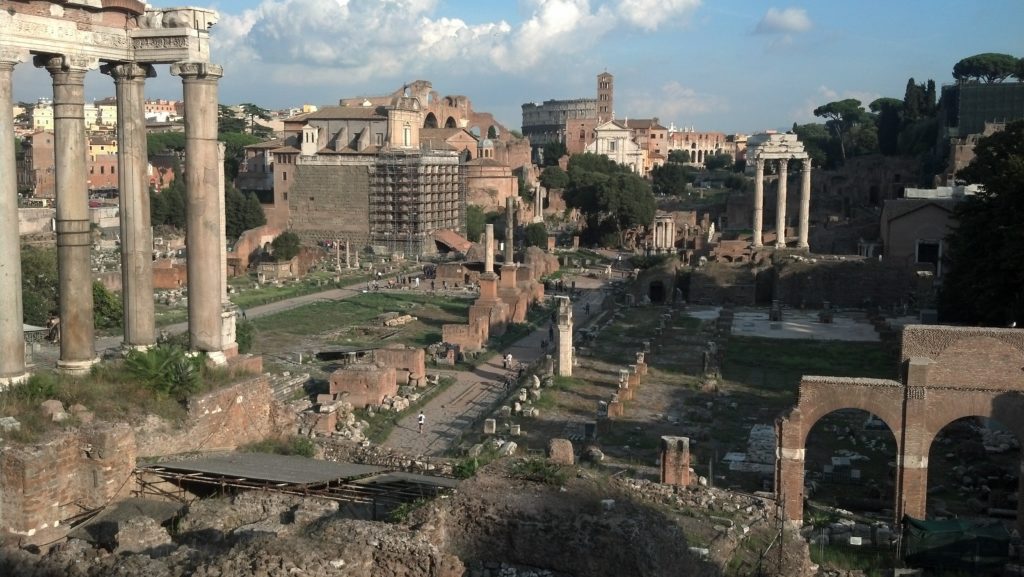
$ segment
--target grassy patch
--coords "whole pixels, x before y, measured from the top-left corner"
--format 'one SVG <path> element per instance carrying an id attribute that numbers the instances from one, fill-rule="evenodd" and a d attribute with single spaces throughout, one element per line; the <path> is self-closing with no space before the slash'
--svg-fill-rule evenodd
<path id="1" fill-rule="evenodd" d="M 535 482 L 552 485 L 563 485 L 566 481 L 568 477 L 567 472 L 560 466 L 543 459 L 525 459 L 514 463 L 511 468 L 511 474 L 513 477 Z"/>
<path id="2" fill-rule="evenodd" d="M 239 451 L 253 453 L 264 453 L 284 455 L 295 455 L 312 458 L 315 453 L 315 445 L 313 441 L 307 437 L 293 436 L 281 438 L 267 439 L 239 447 Z"/>
<path id="3" fill-rule="evenodd" d="M 810 554 L 812 562 L 831 569 L 852 570 L 861 570 L 868 577 L 883 577 L 891 574 L 891 569 L 896 566 L 893 552 L 886 549 L 855 547 L 827 546 L 823 547 L 810 545 Z"/>

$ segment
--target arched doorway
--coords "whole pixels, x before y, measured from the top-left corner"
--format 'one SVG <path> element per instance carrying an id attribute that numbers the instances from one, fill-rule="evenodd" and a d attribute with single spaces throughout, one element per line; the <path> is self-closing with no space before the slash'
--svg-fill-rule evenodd
<path id="1" fill-rule="evenodd" d="M 926 510 L 929 518 L 978 518 L 985 517 L 1011 520 L 1016 518 L 1018 513 L 1017 496 L 1020 486 L 1021 455 L 1019 440 L 1014 433 L 997 420 L 981 417 L 964 417 L 948 423 L 936 433 L 929 448 Z"/>
<path id="2" fill-rule="evenodd" d="M 498 131 L 494 125 L 492 125 L 488 128 L 487 133 L 487 138 L 492 140 L 498 138 Z"/>
<path id="3" fill-rule="evenodd" d="M 648 287 L 648 296 L 652 304 L 664 304 L 666 297 L 666 288 L 664 282 L 659 280 L 651 281 Z"/>
<path id="4" fill-rule="evenodd" d="M 450 116 L 446 119 L 444 127 L 447 128 L 457 128 L 457 123 L 455 119 Z"/>
<path id="5" fill-rule="evenodd" d="M 807 502 L 806 516 L 834 507 L 860 514 L 874 514 L 891 518 L 895 500 L 897 475 L 896 464 L 898 454 L 896 437 L 885 422 L 870 412 L 860 409 L 839 409 L 824 415 L 810 428 L 805 443 L 804 485 Z"/>
<path id="6" fill-rule="evenodd" d="M 424 123 L 423 128 L 438 128 L 438 122 L 436 116 L 431 112 L 429 112 L 424 119 Z"/>

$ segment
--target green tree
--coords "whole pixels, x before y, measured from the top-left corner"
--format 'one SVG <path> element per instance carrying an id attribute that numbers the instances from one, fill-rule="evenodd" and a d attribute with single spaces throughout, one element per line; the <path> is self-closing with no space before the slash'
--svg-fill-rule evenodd
<path id="1" fill-rule="evenodd" d="M 732 156 L 726 153 L 715 152 L 715 154 L 705 157 L 704 167 L 709 171 L 722 169 L 731 168 L 734 164 Z"/>
<path id="2" fill-rule="evenodd" d="M 869 103 L 869 109 L 877 115 L 876 125 L 879 151 L 883 154 L 891 156 L 899 153 L 899 139 L 902 123 L 901 114 L 904 102 L 894 98 L 879 98 Z"/>
<path id="3" fill-rule="evenodd" d="M 537 222 L 526 225 L 524 233 L 525 239 L 525 247 L 534 246 L 543 248 L 547 248 L 547 243 L 548 233 L 545 224 L 542 222 Z"/>
<path id="4" fill-rule="evenodd" d="M 567 173 L 557 166 L 547 166 L 542 172 L 539 177 L 541 185 L 548 189 L 563 189 L 569 184 L 569 178 Z"/>
<path id="5" fill-rule="evenodd" d="M 246 128 L 246 122 L 244 118 L 240 117 L 232 107 L 220 104 L 218 107 L 218 133 L 244 133 Z"/>
<path id="6" fill-rule="evenodd" d="M 940 316 L 946 322 L 959 322 L 992 326 L 1006 326 L 1010 321 L 1024 322 L 1024 235 L 1021 223 L 1024 219 L 1024 131 L 1024 121 L 1016 121 L 1007 125 L 1005 130 L 980 139 L 975 148 L 975 157 L 969 166 L 957 174 L 962 180 L 983 185 L 983 191 L 960 202 L 953 211 L 959 224 L 947 238 L 948 248 L 946 255 L 948 267 L 940 295 Z"/>
<path id="7" fill-rule="evenodd" d="M 151 132 L 147 134 L 147 153 L 149 157 L 172 153 L 180 156 L 184 153 L 185 147 L 185 134 L 182 132 Z"/>
<path id="8" fill-rule="evenodd" d="M 1014 75 L 1019 81 L 1024 82 L 1024 58 L 1020 58 L 1017 63 Z"/>
<path id="9" fill-rule="evenodd" d="M 121 327 L 123 319 L 123 306 L 120 294 L 117 294 L 110 291 L 99 281 L 94 281 L 92 285 L 94 306 L 94 324 L 97 329 L 108 329 Z"/>
<path id="10" fill-rule="evenodd" d="M 271 243 L 272 252 L 275 260 L 280 261 L 286 261 L 290 260 L 299 254 L 301 247 L 301 243 L 298 235 L 290 231 L 286 231 L 277 236 Z"/>
<path id="11" fill-rule="evenodd" d="M 241 105 L 243 115 L 247 119 L 248 129 L 248 133 L 255 136 L 265 136 L 272 132 L 268 127 L 256 123 L 256 119 L 267 121 L 271 119 L 270 111 L 252 103 L 245 103 Z"/>
<path id="12" fill-rule="evenodd" d="M 57 252 L 55 248 L 39 248 L 27 246 L 21 250 L 22 284 L 22 298 L 24 322 L 30 324 L 38 326 L 45 326 L 50 314 L 56 314 L 58 309 L 58 285 Z"/>
<path id="13" fill-rule="evenodd" d="M 794 123 L 792 130 L 803 144 L 814 165 L 831 169 L 836 167 L 839 163 L 839 151 L 826 126 L 819 123 L 812 123 L 801 125 Z"/>
<path id="14" fill-rule="evenodd" d="M 847 155 L 846 143 L 851 132 L 866 120 L 866 112 L 862 109 L 860 100 L 850 98 L 838 101 L 831 102 L 814 109 L 814 115 L 826 119 L 826 125 L 832 132 L 838 142 L 841 162 L 845 162 Z"/>
<path id="15" fill-rule="evenodd" d="M 560 142 L 549 142 L 544 145 L 542 150 L 543 154 L 543 166 L 557 166 L 559 159 L 567 153 L 566 146 Z"/>
<path id="16" fill-rule="evenodd" d="M 651 172 L 651 187 L 654 193 L 661 195 L 681 196 L 687 193 L 689 184 L 695 180 L 697 171 L 691 166 L 675 162 L 668 162 L 663 165 L 654 167 Z"/>
<path id="17" fill-rule="evenodd" d="M 228 239 L 237 239 L 243 232 L 266 224 L 266 219 L 262 207 L 255 193 L 244 194 L 229 184 L 225 189 L 225 231 Z"/>
<path id="18" fill-rule="evenodd" d="M 655 200 L 648 183 L 626 167 L 619 165 L 605 156 L 587 153 L 572 156 L 569 161 L 569 184 L 563 193 L 567 206 L 578 209 L 585 215 L 587 224 L 584 234 L 590 242 L 611 238 L 621 244 L 626 229 L 640 225 L 648 226 L 654 218 Z"/>
<path id="19" fill-rule="evenodd" d="M 150 214 L 152 226 L 168 225 L 184 230 L 186 221 L 186 199 L 185 188 L 182 178 L 176 178 L 168 187 L 161 191 L 150 191 L 151 209 Z"/>
<path id="20" fill-rule="evenodd" d="M 479 206 L 471 204 L 467 204 L 466 210 L 467 230 L 467 238 L 472 242 L 478 242 L 484 232 L 486 222 L 484 212 Z"/>
<path id="21" fill-rule="evenodd" d="M 668 163 L 675 163 L 686 164 L 691 162 L 690 151 L 677 149 L 669 151 L 667 159 Z"/>
<path id="22" fill-rule="evenodd" d="M 1018 59 L 1012 55 L 999 53 L 982 53 L 962 59 L 954 65 L 952 74 L 955 79 L 962 82 L 972 80 L 984 81 L 988 83 L 1000 82 L 1017 73 Z"/>

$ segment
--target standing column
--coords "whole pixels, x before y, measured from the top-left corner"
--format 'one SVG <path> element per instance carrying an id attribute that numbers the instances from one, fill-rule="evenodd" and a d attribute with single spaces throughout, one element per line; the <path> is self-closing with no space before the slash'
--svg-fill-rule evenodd
<path id="1" fill-rule="evenodd" d="M 494 273 L 494 224 L 489 223 L 485 225 L 484 247 L 485 255 L 485 273 Z"/>
<path id="2" fill-rule="evenodd" d="M 84 374 L 95 363 L 93 302 L 90 253 L 91 239 L 88 203 L 86 138 L 84 116 L 84 80 L 86 72 L 97 65 L 97 61 L 77 56 L 39 55 L 34 58 L 37 66 L 45 67 L 52 77 L 53 91 L 55 175 L 56 187 L 56 232 L 58 257 L 60 340 L 60 354 L 57 364 L 59 370 L 68 374 Z"/>
<path id="3" fill-rule="evenodd" d="M 514 261 L 514 248 L 513 243 L 515 219 L 514 199 L 509 196 L 506 200 L 506 229 L 505 252 L 504 264 L 512 264 Z"/>
<path id="4" fill-rule="evenodd" d="M 788 159 L 784 158 L 779 160 L 779 171 L 776 222 L 776 232 L 777 236 L 776 245 L 777 248 L 786 248 L 786 242 L 785 230 L 786 222 L 787 183 L 788 177 Z"/>
<path id="5" fill-rule="evenodd" d="M 147 64 L 123 63 L 102 65 L 101 71 L 112 76 L 116 86 L 117 109 L 121 252 L 121 261 L 124 332 L 123 344 L 126 348 L 145 349 L 155 344 L 155 324 L 152 273 L 152 245 L 149 196 L 146 176 L 147 162 L 147 143 L 145 123 L 144 94 L 145 79 L 156 76 L 152 66 Z"/>
<path id="6" fill-rule="evenodd" d="M 754 247 L 762 247 L 763 205 L 764 160 L 758 157 L 755 161 L 755 172 L 754 211 L 752 227 L 753 229 L 753 237 L 752 242 Z"/>
<path id="7" fill-rule="evenodd" d="M 808 237 L 809 209 L 809 204 L 811 185 L 811 158 L 805 158 L 802 164 L 802 181 L 799 214 L 798 237 L 798 248 L 804 249 L 809 248 Z"/>
<path id="8" fill-rule="evenodd" d="M 18 216 L 15 138 L 13 127 L 12 75 L 14 66 L 23 59 L 19 51 L 0 49 L 0 223 L 0 325 L 0 390 L 27 377 L 25 366 L 25 346 L 23 324 L 22 279 L 18 225 Z"/>
<path id="9" fill-rule="evenodd" d="M 188 286 L 189 331 L 192 349 L 212 353 L 222 353 L 228 344 L 222 337 L 222 286 L 220 257 L 225 240 L 222 232 L 224 216 L 221 210 L 219 152 L 217 137 L 218 115 L 218 100 L 217 83 L 222 74 L 222 66 L 196 62 L 182 62 L 171 65 L 171 74 L 182 77 L 186 142 L 184 171 L 187 200 L 186 235 Z"/>

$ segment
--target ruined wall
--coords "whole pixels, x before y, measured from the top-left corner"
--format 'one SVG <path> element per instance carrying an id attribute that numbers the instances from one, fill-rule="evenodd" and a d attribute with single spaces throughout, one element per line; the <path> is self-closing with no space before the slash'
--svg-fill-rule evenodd
<path id="1" fill-rule="evenodd" d="M 374 360 L 384 366 L 394 368 L 397 372 L 396 379 L 399 384 L 405 384 L 411 380 L 418 382 L 426 377 L 425 360 L 425 351 L 420 348 L 407 348 L 401 345 L 397 345 L 374 350 Z"/>
<path id="2" fill-rule="evenodd" d="M 47 233 L 53 231 L 53 220 L 55 217 L 55 208 L 18 208 L 19 226 L 19 235 L 25 235 Z"/>
<path id="3" fill-rule="evenodd" d="M 369 206 L 370 184 L 369 167 L 362 165 L 297 165 L 294 174 L 294 181 L 289 196 L 290 230 L 298 235 L 305 243 L 340 238 L 365 239 L 369 234 Z"/>
<path id="4" fill-rule="evenodd" d="M 177 289 L 183 287 L 187 281 L 187 266 L 183 263 L 175 263 L 168 259 L 160 259 L 153 262 L 153 288 L 159 290 Z"/>
<path id="5" fill-rule="evenodd" d="M 698 304 L 730 304 L 744 306 L 753 306 L 755 302 L 756 285 L 754 272 L 751 266 L 746 264 L 736 265 L 721 263 L 710 263 L 694 270 L 690 277 L 688 301 Z"/>
<path id="6" fill-rule="evenodd" d="M 294 428 L 294 419 L 274 397 L 268 378 L 263 374 L 222 389 L 216 390 L 190 401 L 187 420 L 180 428 L 163 425 L 141 427 L 137 435 L 138 455 L 142 457 L 222 450 L 231 450 L 243 445 L 288 432 Z"/>
<path id="7" fill-rule="evenodd" d="M 774 298 L 791 307 L 820 307 L 824 301 L 829 301 L 833 306 L 846 307 L 862 307 L 868 304 L 889 306 L 906 299 L 918 286 L 915 274 L 909 268 L 856 257 L 848 257 L 843 260 L 785 261 L 775 264 Z"/>
<path id="8" fill-rule="evenodd" d="M 125 490 L 133 487 L 130 481 L 136 458 L 135 436 L 127 424 L 98 423 L 78 430 L 62 433 L 47 442 L 31 446 L 5 446 L 0 452 L 0 540 L 22 544 L 42 544 L 64 536 L 68 529 L 67 522 L 77 515 L 102 506 L 116 497 L 125 495 Z"/>
<path id="9" fill-rule="evenodd" d="M 356 408 L 381 405 L 386 397 L 396 396 L 398 392 L 398 385 L 396 379 L 396 370 L 392 367 L 382 367 L 375 365 L 356 365 L 336 370 L 330 377 L 329 394 L 347 394 L 346 400 Z"/>

